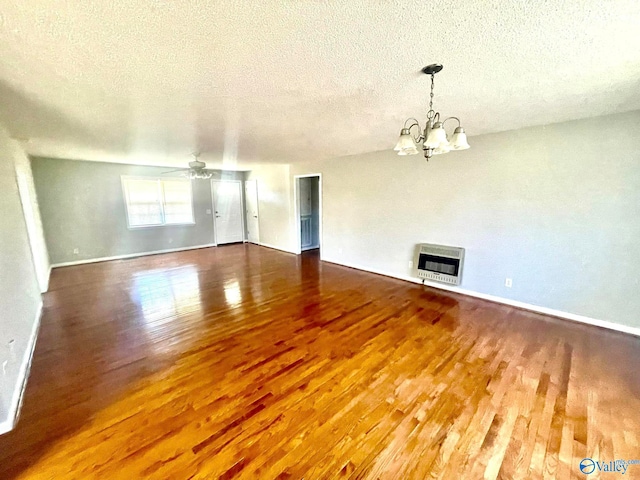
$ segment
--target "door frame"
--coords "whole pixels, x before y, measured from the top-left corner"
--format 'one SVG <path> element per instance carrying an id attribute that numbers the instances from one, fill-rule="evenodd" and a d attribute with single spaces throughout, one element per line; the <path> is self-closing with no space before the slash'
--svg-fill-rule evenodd
<path id="1" fill-rule="evenodd" d="M 301 244 L 301 240 L 300 203 L 299 179 L 313 177 L 318 177 L 318 202 L 319 206 L 318 219 L 319 223 L 318 228 L 320 258 L 322 261 L 323 234 L 323 194 L 322 173 L 311 173 L 313 174 L 294 175 L 294 210 L 296 230 L 296 244 L 294 252 L 299 255 L 302 253 Z"/>
<path id="2" fill-rule="evenodd" d="M 239 184 L 240 188 L 240 204 L 242 228 L 243 231 L 242 235 L 243 243 L 247 243 L 247 237 L 245 217 L 244 194 L 244 183 L 242 180 L 221 178 L 219 179 L 211 179 L 210 182 L 211 197 L 212 203 L 212 218 L 214 237 L 214 242 L 215 246 L 218 246 L 216 219 L 215 213 L 216 209 L 214 189 L 214 182 L 230 182 Z"/>
<path id="3" fill-rule="evenodd" d="M 245 211 L 248 206 L 248 202 L 246 201 L 247 191 L 247 184 L 252 181 L 255 185 L 256 199 L 256 209 L 258 213 L 258 242 L 254 245 L 261 245 L 260 238 L 260 215 L 259 210 L 258 187 L 258 183 L 257 179 L 244 180 L 244 198 L 245 202 L 244 209 L 245 213 L 249 214 L 250 213 Z M 249 241 L 248 234 L 248 230 L 249 226 L 248 223 L 249 219 L 247 215 L 246 219 L 245 230 L 246 243 L 254 243 Z"/>

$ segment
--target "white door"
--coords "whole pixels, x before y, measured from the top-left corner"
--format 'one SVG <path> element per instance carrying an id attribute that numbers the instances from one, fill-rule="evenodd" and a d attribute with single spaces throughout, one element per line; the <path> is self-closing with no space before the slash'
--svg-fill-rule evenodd
<path id="1" fill-rule="evenodd" d="M 241 242 L 244 240 L 242 206 L 241 181 L 237 180 L 212 180 L 213 203 L 214 209 L 214 222 L 216 242 L 218 245 L 228 243 Z"/>
<path id="2" fill-rule="evenodd" d="M 259 218 L 258 207 L 257 184 L 257 180 L 250 180 L 245 182 L 245 192 L 247 220 L 248 241 L 252 243 L 259 244 Z"/>

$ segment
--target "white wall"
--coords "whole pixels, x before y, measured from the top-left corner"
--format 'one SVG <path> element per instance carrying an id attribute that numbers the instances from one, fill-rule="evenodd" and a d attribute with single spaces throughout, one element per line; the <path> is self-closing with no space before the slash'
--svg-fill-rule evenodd
<path id="1" fill-rule="evenodd" d="M 46 292 L 48 288 L 51 267 L 45 239 L 41 216 L 36 193 L 32 170 L 29 158 L 15 141 L 13 146 L 16 177 L 31 248 L 35 268 L 41 292 Z"/>
<path id="2" fill-rule="evenodd" d="M 640 327 L 640 134 L 640 111 L 630 113 L 569 122 L 470 138 L 472 149 L 435 157 L 427 164 L 422 156 L 399 157 L 391 150 L 312 164 L 292 165 L 291 176 L 315 172 L 323 173 L 323 224 L 322 257 L 327 260 L 402 277 L 412 275 L 408 265 L 417 243 L 426 242 L 465 247 L 466 253 L 462 289 L 634 327 Z M 513 289 L 504 287 L 505 277 L 513 278 Z"/>
<path id="3" fill-rule="evenodd" d="M 246 180 L 257 180 L 260 244 L 290 252 L 295 252 L 297 236 L 295 228 L 296 222 L 293 213 L 292 185 L 290 181 L 290 166 L 278 164 L 274 165 L 254 165 L 251 171 L 247 173 Z"/>
<path id="4" fill-rule="evenodd" d="M 7 361 L 4 371 L 0 369 L 0 434 L 12 427 L 15 414 L 17 410 L 23 383 L 25 379 L 31 351 L 34 344 L 42 305 L 40 290 L 29 242 L 29 238 L 17 185 L 15 163 L 18 146 L 9 138 L 4 130 L 0 128 L 0 310 L 0 368 Z"/>

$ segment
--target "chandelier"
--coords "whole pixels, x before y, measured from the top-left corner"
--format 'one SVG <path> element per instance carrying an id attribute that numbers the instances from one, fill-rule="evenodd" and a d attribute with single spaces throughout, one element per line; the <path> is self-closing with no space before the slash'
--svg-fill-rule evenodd
<path id="1" fill-rule="evenodd" d="M 394 149 L 400 155 L 414 155 L 419 153 L 418 145 L 422 143 L 422 148 L 427 162 L 434 155 L 446 153 L 452 150 L 462 150 L 470 148 L 465 132 L 461 126 L 460 121 L 457 117 L 448 117 L 443 120 L 440 119 L 440 113 L 433 110 L 434 84 L 435 74 L 441 71 L 443 67 L 441 64 L 432 64 L 423 68 L 422 72 L 431 76 L 431 87 L 429 107 L 427 114 L 427 122 L 423 132 L 419 123 L 415 118 L 407 119 L 400 133 L 399 139 Z M 458 124 L 449 140 L 443 125 L 450 120 L 456 120 Z M 418 135 L 414 136 L 411 131 L 416 126 L 418 130 Z"/>

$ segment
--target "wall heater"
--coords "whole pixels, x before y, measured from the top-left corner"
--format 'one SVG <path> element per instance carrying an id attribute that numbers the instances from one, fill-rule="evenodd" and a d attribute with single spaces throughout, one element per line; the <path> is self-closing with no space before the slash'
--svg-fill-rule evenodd
<path id="1" fill-rule="evenodd" d="M 435 281 L 451 285 L 459 285 L 461 281 L 464 256 L 464 248 L 430 244 L 418 244 L 416 250 L 416 257 L 414 261 L 416 277 L 428 280 Z"/>

